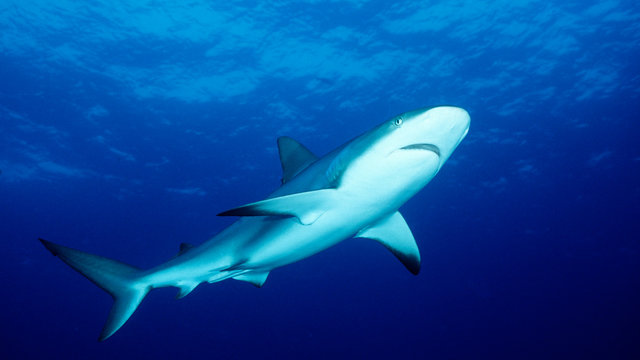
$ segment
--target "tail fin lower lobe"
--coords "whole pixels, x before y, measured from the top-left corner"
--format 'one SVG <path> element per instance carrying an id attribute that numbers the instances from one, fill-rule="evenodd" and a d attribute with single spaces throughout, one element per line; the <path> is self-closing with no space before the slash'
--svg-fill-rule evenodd
<path id="1" fill-rule="evenodd" d="M 150 289 L 150 285 L 139 282 L 141 270 L 118 261 L 102 257 L 59 245 L 43 239 L 39 239 L 49 251 L 98 286 L 110 294 L 114 298 L 114 303 L 98 340 L 103 341 L 112 335 L 128 320 Z"/>

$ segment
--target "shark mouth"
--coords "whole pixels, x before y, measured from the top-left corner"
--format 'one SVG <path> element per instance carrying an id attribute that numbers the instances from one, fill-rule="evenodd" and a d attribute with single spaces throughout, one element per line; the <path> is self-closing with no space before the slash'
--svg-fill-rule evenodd
<path id="1" fill-rule="evenodd" d="M 440 150 L 436 145 L 425 143 L 421 143 L 417 144 L 414 144 L 402 147 L 400 150 L 414 150 L 429 151 L 435 153 L 439 158 L 440 156 Z"/>

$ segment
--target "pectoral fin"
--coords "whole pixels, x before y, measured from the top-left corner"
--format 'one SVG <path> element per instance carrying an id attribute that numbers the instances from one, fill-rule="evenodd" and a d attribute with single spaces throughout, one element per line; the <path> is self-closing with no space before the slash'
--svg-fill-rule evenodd
<path id="1" fill-rule="evenodd" d="M 245 281 L 250 283 L 259 288 L 262 287 L 267 278 L 269 274 L 269 272 L 260 272 L 252 271 L 254 272 L 250 272 L 246 273 L 233 277 L 233 279 L 238 280 Z"/>
<path id="2" fill-rule="evenodd" d="M 394 214 L 360 231 L 355 237 L 360 238 L 369 238 L 377 241 L 383 245 L 393 253 L 411 273 L 417 275 L 420 270 L 420 255 L 419 250 L 410 229 L 402 216 L 399 212 L 395 212 Z"/>
<path id="3" fill-rule="evenodd" d="M 323 214 L 327 211 L 332 203 L 335 199 L 336 193 L 336 189 L 323 189 L 319 190 L 294 194 L 265 200 L 249 204 L 220 213 L 218 216 L 280 216 L 295 217 L 304 225 L 308 225 L 313 223 Z"/>

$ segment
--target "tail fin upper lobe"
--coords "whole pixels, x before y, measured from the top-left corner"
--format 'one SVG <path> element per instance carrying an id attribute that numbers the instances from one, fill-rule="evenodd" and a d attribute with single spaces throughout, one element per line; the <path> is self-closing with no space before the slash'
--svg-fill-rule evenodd
<path id="1" fill-rule="evenodd" d="M 118 261 L 109 259 L 52 243 L 43 239 L 39 239 L 49 251 L 108 293 L 114 298 L 114 303 L 98 341 L 103 341 L 115 333 L 130 317 L 150 289 L 150 285 L 139 282 L 141 270 Z"/>

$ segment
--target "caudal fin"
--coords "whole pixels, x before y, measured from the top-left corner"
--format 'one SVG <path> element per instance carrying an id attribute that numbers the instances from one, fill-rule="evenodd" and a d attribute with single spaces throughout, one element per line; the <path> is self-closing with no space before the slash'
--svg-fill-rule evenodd
<path id="1" fill-rule="evenodd" d="M 139 281 L 141 270 L 118 261 L 109 259 L 52 243 L 43 239 L 39 239 L 46 248 L 53 254 L 108 293 L 113 297 L 114 303 L 100 336 L 98 340 L 103 341 L 115 333 L 130 317 L 150 289 L 148 285 L 144 284 Z"/>

